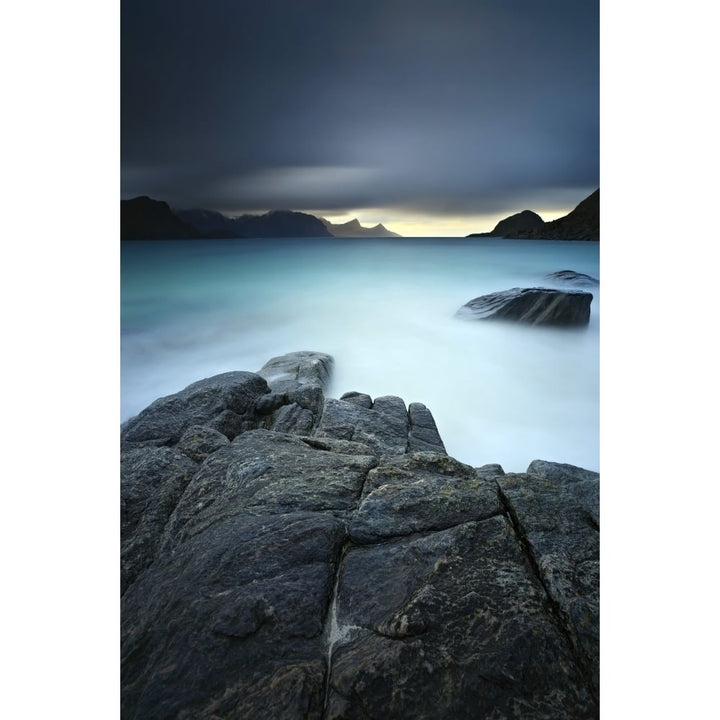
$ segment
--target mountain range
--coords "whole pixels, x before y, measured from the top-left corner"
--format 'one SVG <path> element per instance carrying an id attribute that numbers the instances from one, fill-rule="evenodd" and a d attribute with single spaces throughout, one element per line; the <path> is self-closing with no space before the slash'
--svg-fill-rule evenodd
<path id="1" fill-rule="evenodd" d="M 600 190 L 597 189 L 574 208 L 568 215 L 552 221 L 544 222 L 540 216 L 529 210 L 522 211 L 500 221 L 491 232 L 479 233 L 473 233 L 467 237 L 492 237 L 534 239 L 573 240 L 589 240 L 600 241 Z"/>
<path id="2" fill-rule="evenodd" d="M 286 210 L 273 210 L 260 215 L 245 214 L 233 218 L 212 210 L 198 209 L 172 211 L 167 203 L 143 196 L 121 201 L 121 240 L 150 239 L 309 237 L 401 237 L 379 224 L 370 228 L 363 227 L 357 219 L 341 224 L 334 224 L 310 214 Z"/>
<path id="3" fill-rule="evenodd" d="M 330 222 L 324 218 L 320 218 L 332 235 L 336 237 L 401 237 L 400 235 L 389 230 L 381 224 L 368 228 L 363 227 L 356 218 L 345 223 L 336 224 Z"/>

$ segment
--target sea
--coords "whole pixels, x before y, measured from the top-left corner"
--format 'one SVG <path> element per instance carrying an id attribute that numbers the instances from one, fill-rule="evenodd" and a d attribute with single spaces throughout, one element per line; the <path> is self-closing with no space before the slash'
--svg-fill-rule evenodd
<path id="1" fill-rule="evenodd" d="M 586 289 L 594 294 L 589 325 L 579 329 L 559 329 L 456 318 L 455 313 L 465 303 L 484 294 L 517 287 L 569 287 L 549 280 L 547 274 L 568 269 L 599 279 L 599 242 L 512 240 L 493 238 L 275 238 L 271 239 L 124 241 L 121 250 L 121 423 L 135 415 L 157 398 L 177 392 L 196 380 L 231 370 L 257 371 L 272 357 L 303 349 L 328 353 L 334 357 L 334 372 L 325 396 L 337 398 L 347 391 L 400 396 L 406 403 L 421 402 L 431 410 L 449 455 L 474 467 L 498 462 L 506 472 L 524 472 L 533 459 L 568 463 L 599 472 L 599 285 Z"/>

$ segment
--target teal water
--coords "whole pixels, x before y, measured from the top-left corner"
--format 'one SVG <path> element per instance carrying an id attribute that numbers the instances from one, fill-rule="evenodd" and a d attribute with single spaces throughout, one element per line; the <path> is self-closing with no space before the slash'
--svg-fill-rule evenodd
<path id="1" fill-rule="evenodd" d="M 595 287 L 589 327 L 579 330 L 558 330 L 459 320 L 453 315 L 460 306 L 479 295 L 514 287 L 551 286 L 544 275 L 567 268 L 599 278 L 599 243 L 501 240 L 476 238 L 328 239 L 291 239 L 124 242 L 121 253 L 121 420 L 132 417 L 158 397 L 176 392 L 197 379 L 230 370 L 258 370 L 270 357 L 297 350 L 318 350 L 335 357 L 335 371 L 328 395 L 334 398 L 351 389 L 376 396 L 397 394 L 407 402 L 422 402 L 431 409 L 449 454 L 470 465 L 498 462 L 508 471 L 521 472 L 536 457 L 599 470 L 599 290 Z"/>

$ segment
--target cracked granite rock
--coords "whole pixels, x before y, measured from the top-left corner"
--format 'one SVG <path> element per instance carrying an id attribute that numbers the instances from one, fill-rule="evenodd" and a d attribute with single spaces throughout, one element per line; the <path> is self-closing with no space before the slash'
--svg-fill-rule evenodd
<path id="1" fill-rule="evenodd" d="M 296 353 L 269 362 L 260 373 L 230 373 L 200 382 L 151 406 L 123 428 L 122 507 L 121 703 L 123 720 L 194 719 L 352 720 L 502 718 L 587 720 L 598 717 L 599 474 L 573 466 L 535 460 L 524 474 L 505 473 L 498 463 L 472 468 L 448 456 L 428 408 L 391 396 L 377 398 L 353 390 L 339 400 L 325 399 L 323 390 L 332 364 L 319 353 Z"/>

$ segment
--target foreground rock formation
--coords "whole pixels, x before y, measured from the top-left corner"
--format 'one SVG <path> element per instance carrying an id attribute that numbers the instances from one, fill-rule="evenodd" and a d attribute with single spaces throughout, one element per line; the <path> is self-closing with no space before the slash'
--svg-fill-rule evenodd
<path id="1" fill-rule="evenodd" d="M 457 311 L 456 316 L 464 319 L 479 320 L 507 320 L 529 325 L 576 326 L 588 325 L 590 317 L 590 308 L 593 297 L 592 293 L 576 290 L 561 290 L 546 288 L 513 288 L 508 290 L 492 293 L 475 298 L 464 305 Z"/>
<path id="2" fill-rule="evenodd" d="M 474 469 L 448 456 L 429 410 L 422 404 L 352 392 L 339 399 L 325 399 L 323 391 L 333 363 L 328 355 L 307 352 L 274 358 L 257 373 L 231 372 L 195 383 L 181 392 L 157 401 L 122 427 L 122 717 L 126 719 L 197 718 L 349 719 L 390 718 L 598 718 L 598 474 L 568 465 L 535 460 L 522 474 L 506 474 L 497 463 Z"/>

